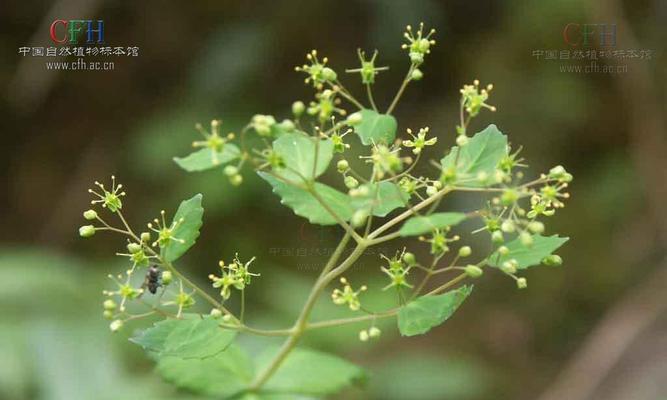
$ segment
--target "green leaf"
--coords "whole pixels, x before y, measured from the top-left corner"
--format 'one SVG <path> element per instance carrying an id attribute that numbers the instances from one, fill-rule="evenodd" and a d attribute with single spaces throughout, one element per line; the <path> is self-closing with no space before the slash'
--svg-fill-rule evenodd
<path id="1" fill-rule="evenodd" d="M 337 224 L 335 219 L 318 201 L 311 193 L 304 189 L 285 183 L 270 175 L 264 172 L 258 172 L 259 175 L 273 186 L 273 191 L 281 197 L 281 203 L 286 205 L 292 209 L 296 215 L 307 218 L 311 224 L 327 225 L 333 225 Z M 340 218 L 345 221 L 350 219 L 354 211 L 350 202 L 349 196 L 326 185 L 316 182 L 314 185 L 314 190 L 322 199 L 336 214 Z"/>
<path id="2" fill-rule="evenodd" d="M 240 151 L 236 145 L 229 143 L 224 145 L 222 152 L 216 152 L 209 148 L 204 148 L 192 153 L 185 157 L 174 157 L 173 160 L 183 169 L 189 172 L 203 171 L 223 165 L 239 157 Z"/>
<path id="3" fill-rule="evenodd" d="M 252 362 L 245 352 L 238 345 L 232 344 L 225 351 L 207 359 L 184 359 L 176 357 L 165 357 L 160 359 L 157 365 L 157 370 L 165 380 L 180 388 L 204 395 L 227 398 L 244 390 L 251 381 L 254 373 Z"/>
<path id="4" fill-rule="evenodd" d="M 173 231 L 173 236 L 179 240 L 172 240 L 161 250 L 162 254 L 166 261 L 173 262 L 185 253 L 195 242 L 199 235 L 199 230 L 202 225 L 202 218 L 204 210 L 201 205 L 202 197 L 200 193 L 190 199 L 182 201 L 172 221 L 178 221 L 182 220 Z"/>
<path id="5" fill-rule="evenodd" d="M 440 212 L 425 216 L 416 216 L 407 220 L 401 228 L 399 232 L 401 236 L 415 236 L 432 232 L 433 230 L 455 225 L 466 219 L 466 214 L 455 212 Z"/>
<path id="6" fill-rule="evenodd" d="M 361 368 L 338 357 L 328 354 L 306 349 L 298 348 L 290 353 L 275 374 L 268 380 L 263 389 L 269 392 L 289 393 L 306 395 L 323 396 L 337 392 L 347 386 L 365 380 L 365 373 Z M 257 365 L 265 367 L 273 358 L 278 349 L 271 349 L 271 351 L 264 352 L 258 359 Z M 256 369 L 260 371 L 261 367 Z"/>
<path id="7" fill-rule="evenodd" d="M 496 252 L 489 256 L 488 260 L 488 264 L 496 267 L 501 265 L 506 261 L 513 259 L 517 261 L 519 269 L 523 269 L 540 264 L 543 258 L 547 257 L 569 240 L 567 237 L 558 237 L 557 235 L 549 236 L 533 235 L 533 242 L 531 246 L 525 246 L 518 237 L 505 245 L 509 250 L 508 254 L 501 256 Z"/>
<path id="8" fill-rule="evenodd" d="M 276 170 L 276 173 L 284 178 L 294 182 L 302 182 L 304 177 L 309 180 L 317 177 L 325 172 L 333 156 L 333 143 L 330 139 L 323 140 L 308 136 L 306 134 L 297 132 L 293 133 L 285 133 L 273 142 L 273 150 L 282 157 L 286 167 Z M 316 162 L 317 164 L 316 168 L 313 167 Z"/>
<path id="9" fill-rule="evenodd" d="M 443 170 L 452 167 L 458 155 L 458 162 L 456 166 L 457 180 L 458 184 L 462 186 L 475 187 L 481 187 L 486 185 L 482 182 L 477 181 L 478 174 L 485 173 L 489 178 L 493 178 L 497 165 L 507 154 L 507 137 L 499 131 L 495 125 L 491 124 L 482 131 L 474 135 L 465 146 L 461 148 L 454 146 L 449 154 L 440 160 Z"/>
<path id="10" fill-rule="evenodd" d="M 361 110 L 362 120 L 360 124 L 354 128 L 364 145 L 370 145 L 374 143 L 380 143 L 391 144 L 395 139 L 397 127 L 397 121 L 393 116 L 385 114 L 379 114 L 378 112 L 368 109 Z"/>
<path id="11" fill-rule="evenodd" d="M 155 324 L 130 340 L 147 350 L 154 353 L 159 357 L 171 356 L 185 359 L 192 358 L 204 358 L 213 356 L 225 350 L 233 340 L 236 335 L 236 331 L 222 329 L 214 318 L 201 318 L 196 315 L 187 315 L 182 319 L 170 319 L 161 321 Z"/>
<path id="12" fill-rule="evenodd" d="M 469 295 L 472 292 L 473 286 L 464 286 L 458 289 L 453 290 L 441 295 L 433 295 L 421 296 L 400 309 L 398 315 L 398 325 L 401 335 L 406 336 L 412 336 L 426 333 L 432 328 L 441 324 L 451 316 Z"/>
<path id="13" fill-rule="evenodd" d="M 411 196 L 393 182 L 385 181 L 378 184 L 363 184 L 368 190 L 368 196 L 353 198 L 351 204 L 355 209 L 364 208 L 372 209 L 374 216 L 384 217 L 397 208 L 404 207 Z"/>

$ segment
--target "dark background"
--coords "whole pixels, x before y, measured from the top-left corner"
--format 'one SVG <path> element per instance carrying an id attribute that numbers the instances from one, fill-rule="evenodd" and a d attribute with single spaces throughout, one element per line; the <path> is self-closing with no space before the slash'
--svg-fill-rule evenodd
<path id="1" fill-rule="evenodd" d="M 296 255 L 296 249 L 327 249 L 339 234 L 334 228 L 312 228 L 282 205 L 265 184 L 246 172 L 244 185 L 233 189 L 219 170 L 188 176 L 171 162 L 171 156 L 187 154 L 197 134 L 193 124 L 223 118 L 223 130 L 239 130 L 255 112 L 287 117 L 292 100 L 310 100 L 312 93 L 293 70 L 316 47 L 339 73 L 357 65 L 356 48 L 380 50 L 379 64 L 392 66 L 378 77 L 375 99 L 386 107 L 407 68 L 407 56 L 399 49 L 405 25 L 424 21 L 438 30 L 436 45 L 423 68 L 425 79 L 409 87 L 396 113 L 400 130 L 428 125 L 445 147 L 454 142 L 459 87 L 476 79 L 496 85 L 489 102 L 499 108 L 495 114 L 484 112 L 472 123 L 473 132 L 493 122 L 519 146 L 535 174 L 561 163 L 575 175 L 568 206 L 552 219 L 550 229 L 572 238 L 560 252 L 565 261 L 563 267 L 528 270 L 529 289 L 518 292 L 510 280 L 491 273 L 478 283 L 476 293 L 451 321 L 425 336 L 403 339 L 388 325 L 378 343 L 362 344 L 355 338 L 359 327 L 313 334 L 307 344 L 338 353 L 367 367 L 372 377 L 365 391 L 352 389 L 341 398 L 412 399 L 556 399 L 655 400 L 667 398 L 667 207 L 667 154 L 665 122 L 665 58 L 667 4 L 659 1 L 449 1 L 330 1 L 114 2 L 73 0 L 4 2 L 1 15 L 0 118 L 2 122 L 0 230 L 0 399 L 184 398 L 151 372 L 151 361 L 126 340 L 128 332 L 110 336 L 100 306 L 106 273 L 123 271 L 122 261 L 112 256 L 123 240 L 99 235 L 85 243 L 77 235 L 92 182 L 115 174 L 126 187 L 125 211 L 131 222 L 138 226 L 198 191 L 204 193 L 205 223 L 198 244 L 183 260 L 184 269 L 202 282 L 220 258 L 229 259 L 235 251 L 259 257 L 254 268 L 263 274 L 249 292 L 253 317 L 261 326 L 283 325 L 295 315 L 322 259 Z M 42 58 L 19 56 L 20 46 L 51 46 L 47 29 L 54 19 L 104 19 L 107 44 L 140 47 L 139 58 L 117 58 L 114 71 L 47 71 Z M 650 60 L 611 60 L 610 64 L 628 64 L 627 72 L 617 74 L 561 72 L 562 65 L 587 65 L 589 61 L 536 59 L 536 50 L 575 50 L 562 40 L 567 23 L 617 25 L 617 49 L 651 49 Z M 354 281 L 382 285 L 377 255 L 368 255 L 354 274 Z M 358 76 L 341 76 L 359 95 Z M 275 249 L 292 249 L 294 256 L 274 255 Z M 438 159 L 444 146 L 430 155 Z"/>

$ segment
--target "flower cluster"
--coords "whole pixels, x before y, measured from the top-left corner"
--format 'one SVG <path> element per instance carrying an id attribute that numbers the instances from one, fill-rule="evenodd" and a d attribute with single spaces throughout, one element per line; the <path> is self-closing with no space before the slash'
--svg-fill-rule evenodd
<path id="1" fill-rule="evenodd" d="M 318 58 L 316 50 L 313 50 L 305 56 L 309 63 L 294 68 L 298 72 L 304 72 L 308 75 L 305 79 L 305 84 L 310 84 L 319 90 L 322 88 L 324 83 L 336 81 L 337 75 L 334 70 L 326 66 L 328 62 L 328 58 L 324 57 L 321 62 Z"/>
<path id="2" fill-rule="evenodd" d="M 341 305 L 347 304 L 350 310 L 355 311 L 359 310 L 361 307 L 361 303 L 359 299 L 359 294 L 368 289 L 365 285 L 360 287 L 357 291 L 353 290 L 346 278 L 342 277 L 339 282 L 343 285 L 342 289 L 337 288 L 333 291 L 331 296 L 334 304 Z"/>
<path id="3" fill-rule="evenodd" d="M 431 29 L 425 36 L 424 31 L 424 24 L 420 23 L 419 29 L 414 33 L 411 25 L 407 25 L 404 35 L 408 42 L 400 47 L 407 50 L 411 61 L 415 65 L 419 65 L 423 63 L 425 55 L 430 53 L 430 49 L 436 42 L 430 37 L 435 33 L 435 29 Z"/>
<path id="4" fill-rule="evenodd" d="M 251 283 L 251 278 L 254 276 L 259 276 L 259 274 L 249 272 L 249 265 L 255 260 L 255 256 L 246 262 L 241 262 L 237 253 L 232 262 L 228 264 L 221 260 L 219 264 L 221 271 L 221 275 L 217 276 L 213 274 L 209 274 L 209 279 L 214 283 L 211 285 L 215 288 L 219 288 L 221 297 L 226 301 L 231 295 L 231 289 L 232 287 L 242 291 Z"/>

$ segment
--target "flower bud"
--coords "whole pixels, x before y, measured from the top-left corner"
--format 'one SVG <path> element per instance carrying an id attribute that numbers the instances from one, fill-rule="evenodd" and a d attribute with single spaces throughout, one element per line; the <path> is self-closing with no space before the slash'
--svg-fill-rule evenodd
<path id="1" fill-rule="evenodd" d="M 297 117 L 301 116 L 305 110 L 305 104 L 301 101 L 295 101 L 292 105 L 292 113 Z"/>
<path id="2" fill-rule="evenodd" d="M 363 342 L 365 342 L 369 340 L 369 335 L 368 331 L 364 330 L 363 330 L 359 332 L 359 340 Z"/>
<path id="3" fill-rule="evenodd" d="M 380 336 L 381 334 L 381 330 L 378 328 L 374 326 L 368 330 L 368 333 L 369 337 L 374 338 L 376 338 Z"/>
<path id="4" fill-rule="evenodd" d="M 422 79 L 423 77 L 423 72 L 417 68 L 415 68 L 412 72 L 410 78 L 413 80 L 418 81 Z"/>
<path id="5" fill-rule="evenodd" d="M 500 255 L 504 256 L 508 254 L 509 254 L 509 248 L 508 248 L 505 246 L 500 246 L 497 251 Z"/>
<path id="6" fill-rule="evenodd" d="M 352 189 L 357 187 L 359 184 L 359 182 L 352 176 L 346 176 L 344 180 L 345 185 L 348 189 Z"/>
<path id="7" fill-rule="evenodd" d="M 527 226 L 528 230 L 534 233 L 543 233 L 544 231 L 544 225 L 542 222 L 538 221 L 533 221 L 527 224 Z"/>
<path id="8" fill-rule="evenodd" d="M 91 209 L 89 210 L 88 210 L 83 213 L 83 217 L 87 220 L 92 220 L 96 219 L 98 215 L 96 211 Z"/>
<path id="9" fill-rule="evenodd" d="M 520 289 L 525 289 L 527 286 L 527 282 L 526 278 L 525 278 L 521 277 L 523 278 L 518 278 L 516 281 L 517 287 Z"/>
<path id="10" fill-rule="evenodd" d="M 438 190 L 435 186 L 431 185 L 426 187 L 426 193 L 430 198 L 430 196 L 434 196 L 438 191 Z"/>
<path id="11" fill-rule="evenodd" d="M 465 272 L 469 277 L 474 278 L 478 278 L 483 274 L 483 270 L 479 267 L 475 265 L 467 265 L 465 268 Z"/>
<path id="12" fill-rule="evenodd" d="M 514 232 L 516 228 L 515 225 L 515 223 L 511 220 L 505 220 L 501 225 L 501 229 L 503 232 L 510 233 Z"/>
<path id="13" fill-rule="evenodd" d="M 469 246 L 464 246 L 459 249 L 458 254 L 461 257 L 467 257 L 471 255 L 472 251 L 471 247 Z"/>
<path id="14" fill-rule="evenodd" d="M 95 227 L 91 225 L 87 225 L 85 226 L 81 226 L 79 229 L 79 235 L 82 237 L 87 238 L 93 236 L 95 233 Z"/>
<path id="15" fill-rule="evenodd" d="M 223 314 L 221 310 L 217 308 L 213 308 L 210 312 L 211 317 L 215 318 L 216 319 L 221 318 Z"/>
<path id="16" fill-rule="evenodd" d="M 161 276 L 161 284 L 165 286 L 169 285 L 173 280 L 173 277 L 172 272 L 167 270 L 168 271 L 162 271 Z"/>
<path id="17" fill-rule="evenodd" d="M 360 112 L 357 112 L 350 114 L 347 119 L 346 122 L 348 125 L 353 126 L 360 124 L 362 122 L 363 118 L 362 114 Z"/>
<path id="18" fill-rule="evenodd" d="M 501 203 L 506 206 L 509 206 L 515 203 L 519 198 L 519 194 L 516 190 L 510 189 L 508 189 L 503 192 L 501 196 Z"/>
<path id="19" fill-rule="evenodd" d="M 542 264 L 549 266 L 557 266 L 561 265 L 563 261 L 561 257 L 557 255 L 553 254 L 546 257 L 542 260 Z"/>
<path id="20" fill-rule="evenodd" d="M 491 236 L 491 238 L 492 242 L 496 244 L 503 243 L 504 241 L 504 237 L 502 232 L 498 230 L 499 231 L 494 231 Z"/>
<path id="21" fill-rule="evenodd" d="M 502 263 L 501 270 L 506 273 L 509 274 L 513 274 L 517 272 L 517 264 L 515 260 L 510 260 Z"/>
<path id="22" fill-rule="evenodd" d="M 457 135 L 456 141 L 457 145 L 461 147 L 465 146 L 468 143 L 469 139 L 470 138 L 465 135 L 459 135 L 458 137 Z"/>
<path id="23" fill-rule="evenodd" d="M 524 246 L 529 247 L 533 245 L 534 241 L 533 236 L 529 233 L 525 231 L 524 231 L 519 234 L 519 238 L 521 242 Z"/>
<path id="24" fill-rule="evenodd" d="M 367 212 L 361 209 L 354 212 L 351 219 L 351 224 L 355 227 L 360 227 L 365 223 L 368 216 Z"/>
<path id="25" fill-rule="evenodd" d="M 127 247 L 126 245 L 128 251 L 132 254 L 138 253 L 138 252 L 142 251 L 142 247 L 140 244 L 132 242 L 133 243 L 128 243 Z"/>
<path id="26" fill-rule="evenodd" d="M 232 315 L 230 314 L 225 314 L 222 318 L 223 321 L 226 322 L 230 322 L 232 319 Z"/>
<path id="27" fill-rule="evenodd" d="M 103 313 L 103 318 L 109 320 L 113 319 L 114 314 L 113 311 L 109 310 L 105 310 Z"/>
<path id="28" fill-rule="evenodd" d="M 243 177 L 239 174 L 237 174 L 230 177 L 230 182 L 233 186 L 237 186 L 241 185 L 243 181 Z"/>
<path id="29" fill-rule="evenodd" d="M 140 236 L 141 241 L 145 243 L 150 241 L 151 239 L 151 234 L 148 232 L 142 232 Z"/>
<path id="30" fill-rule="evenodd" d="M 237 167 L 232 165 L 229 165 L 225 167 L 223 171 L 226 176 L 231 177 L 238 174 L 238 169 Z"/>
<path id="31" fill-rule="evenodd" d="M 419 64 L 423 63 L 424 59 L 424 55 L 422 53 L 418 52 L 410 52 L 409 55 L 410 59 L 413 64 Z"/>
<path id="32" fill-rule="evenodd" d="M 115 320 L 110 323 L 109 327 L 112 332 L 116 332 L 120 330 L 123 326 L 124 324 L 122 320 Z"/>
<path id="33" fill-rule="evenodd" d="M 321 75 L 322 73 L 322 78 L 327 81 L 334 81 L 337 79 L 337 75 L 335 71 L 332 69 L 328 67 L 324 67 L 322 70 Z"/>
<path id="34" fill-rule="evenodd" d="M 409 266 L 416 264 L 416 258 L 414 254 L 410 252 L 405 252 L 407 253 L 404 253 L 402 258 L 405 263 Z"/>
<path id="35" fill-rule="evenodd" d="M 111 311 L 115 310 L 117 306 L 116 302 L 110 299 L 108 299 L 103 302 L 103 306 L 104 310 Z"/>
<path id="36" fill-rule="evenodd" d="M 337 168 L 338 172 L 342 173 L 347 171 L 349 168 L 349 162 L 343 159 L 337 162 Z"/>
<path id="37" fill-rule="evenodd" d="M 295 125 L 293 121 L 288 119 L 284 119 L 280 124 L 280 125 L 285 131 L 289 132 L 294 131 L 295 127 Z"/>

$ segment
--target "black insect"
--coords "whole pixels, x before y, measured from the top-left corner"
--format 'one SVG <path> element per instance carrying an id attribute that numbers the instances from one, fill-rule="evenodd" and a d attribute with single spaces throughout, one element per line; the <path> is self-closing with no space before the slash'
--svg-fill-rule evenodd
<path id="1" fill-rule="evenodd" d="M 145 277 L 144 286 L 147 287 L 150 293 L 155 294 L 158 288 L 162 286 L 160 280 L 161 276 L 161 272 L 159 268 L 155 265 L 149 267 Z"/>

